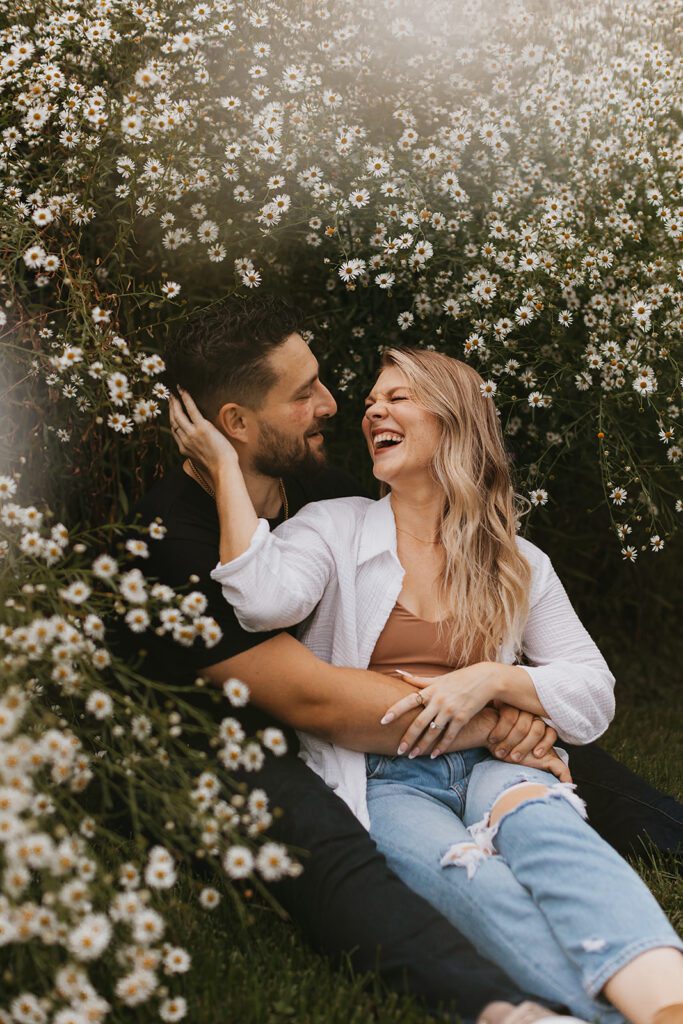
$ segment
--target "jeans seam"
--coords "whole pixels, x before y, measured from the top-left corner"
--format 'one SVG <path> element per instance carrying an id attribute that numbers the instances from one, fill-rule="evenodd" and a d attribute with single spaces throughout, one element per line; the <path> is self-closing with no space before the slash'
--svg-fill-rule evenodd
<path id="1" fill-rule="evenodd" d="M 462 820 L 464 814 L 467 786 L 471 772 L 471 768 L 468 772 L 464 757 L 456 752 L 446 755 L 448 762 L 449 782 L 448 789 L 457 799 L 459 803 L 459 810 L 456 815 Z M 453 761 L 454 757 L 459 759 L 459 766 L 463 774 L 458 779 Z"/>
<path id="2" fill-rule="evenodd" d="M 463 773 L 465 769 L 464 761 L 456 751 L 445 755 L 448 767 L 448 788 L 453 790 L 456 784 L 456 773 L 453 761 L 453 757 L 460 757 Z"/>

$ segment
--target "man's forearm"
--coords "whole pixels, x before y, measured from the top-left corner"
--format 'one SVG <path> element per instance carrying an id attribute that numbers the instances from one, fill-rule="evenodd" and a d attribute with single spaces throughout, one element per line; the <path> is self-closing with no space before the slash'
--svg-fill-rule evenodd
<path id="1" fill-rule="evenodd" d="M 365 670 L 332 666 L 318 658 L 297 640 L 283 633 L 223 662 L 204 669 L 202 674 L 219 686 L 230 676 L 240 678 L 250 687 L 252 703 L 289 726 L 341 745 L 376 753 L 395 753 L 401 736 L 414 717 L 409 713 L 398 723 L 383 727 L 379 722 L 389 706 L 415 689 L 405 680 Z"/>
<path id="2" fill-rule="evenodd" d="M 289 634 L 281 634 L 232 658 L 204 670 L 203 674 L 218 686 L 231 675 L 240 678 L 250 687 L 252 703 L 286 724 L 349 748 L 373 753 L 395 754 L 401 737 L 420 708 L 383 727 L 380 720 L 388 708 L 399 699 L 416 690 L 404 680 L 366 670 L 331 666 L 319 659 Z M 473 720 L 457 739 L 458 750 L 483 744 L 485 723 L 491 718 L 490 731 L 495 723 L 493 709 L 484 709 L 492 714 Z"/>

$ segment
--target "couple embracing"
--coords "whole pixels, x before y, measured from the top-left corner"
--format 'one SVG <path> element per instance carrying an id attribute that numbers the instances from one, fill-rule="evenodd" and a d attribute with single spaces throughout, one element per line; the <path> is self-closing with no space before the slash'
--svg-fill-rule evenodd
<path id="1" fill-rule="evenodd" d="M 348 954 L 357 970 L 378 968 L 386 983 L 421 998 L 429 1010 L 451 1004 L 462 1018 L 495 1024 L 527 1024 L 565 1012 L 587 1021 L 669 1024 L 683 1020 L 683 946 L 647 888 L 614 848 L 632 850 L 641 836 L 670 851 L 681 833 L 678 807 L 592 745 L 614 715 L 613 676 L 574 611 L 545 553 L 516 534 L 518 512 L 496 410 L 470 365 L 429 350 L 389 350 L 367 401 L 361 427 L 383 497 L 373 501 L 326 463 L 322 429 L 337 408 L 291 310 L 275 300 L 223 304 L 185 324 L 165 353 L 170 380 L 179 389 L 170 400 L 171 427 L 185 462 L 150 491 L 138 508 L 144 521 L 161 516 L 168 531 L 144 569 L 176 587 L 197 576 L 224 637 L 211 651 L 179 650 L 162 637 L 151 639 L 145 671 L 166 678 L 243 679 L 251 689 L 250 729 L 278 722 L 289 732 L 291 753 L 266 762 L 258 780 L 282 812 L 272 837 L 310 851 L 301 877 L 277 883 L 274 893 L 318 949 L 333 955 Z"/>

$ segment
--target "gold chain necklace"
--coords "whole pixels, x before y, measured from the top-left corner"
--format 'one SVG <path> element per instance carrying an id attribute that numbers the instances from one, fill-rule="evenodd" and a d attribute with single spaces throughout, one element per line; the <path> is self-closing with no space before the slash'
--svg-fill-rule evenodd
<path id="1" fill-rule="evenodd" d="M 395 510 L 393 506 L 393 502 L 390 497 L 390 502 L 397 532 L 401 532 L 406 534 L 421 543 L 428 545 L 433 545 L 439 543 L 440 539 L 438 536 L 432 540 L 425 540 L 410 532 L 402 528 L 398 527 L 396 520 Z"/>
<path id="2" fill-rule="evenodd" d="M 197 467 L 189 457 L 188 462 L 191 469 L 197 480 L 209 495 L 210 497 L 215 498 L 215 490 L 207 481 L 203 474 Z M 289 506 L 283 479 L 279 477 L 279 492 L 283 509 L 283 517 L 285 521 L 289 518 Z"/>
<path id="3" fill-rule="evenodd" d="M 397 526 L 396 528 L 398 532 L 401 532 L 410 536 L 414 539 L 418 540 L 418 542 L 429 545 L 433 545 L 439 543 L 439 538 L 432 540 L 425 540 L 420 538 L 406 530 Z"/>

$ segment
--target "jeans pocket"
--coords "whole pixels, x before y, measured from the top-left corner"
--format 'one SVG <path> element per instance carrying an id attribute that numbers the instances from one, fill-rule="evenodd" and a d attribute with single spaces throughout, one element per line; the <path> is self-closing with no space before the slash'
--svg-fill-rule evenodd
<path id="1" fill-rule="evenodd" d="M 366 776 L 368 780 L 375 777 L 381 773 L 386 763 L 387 759 L 385 755 L 367 754 L 365 755 L 366 765 Z"/>

